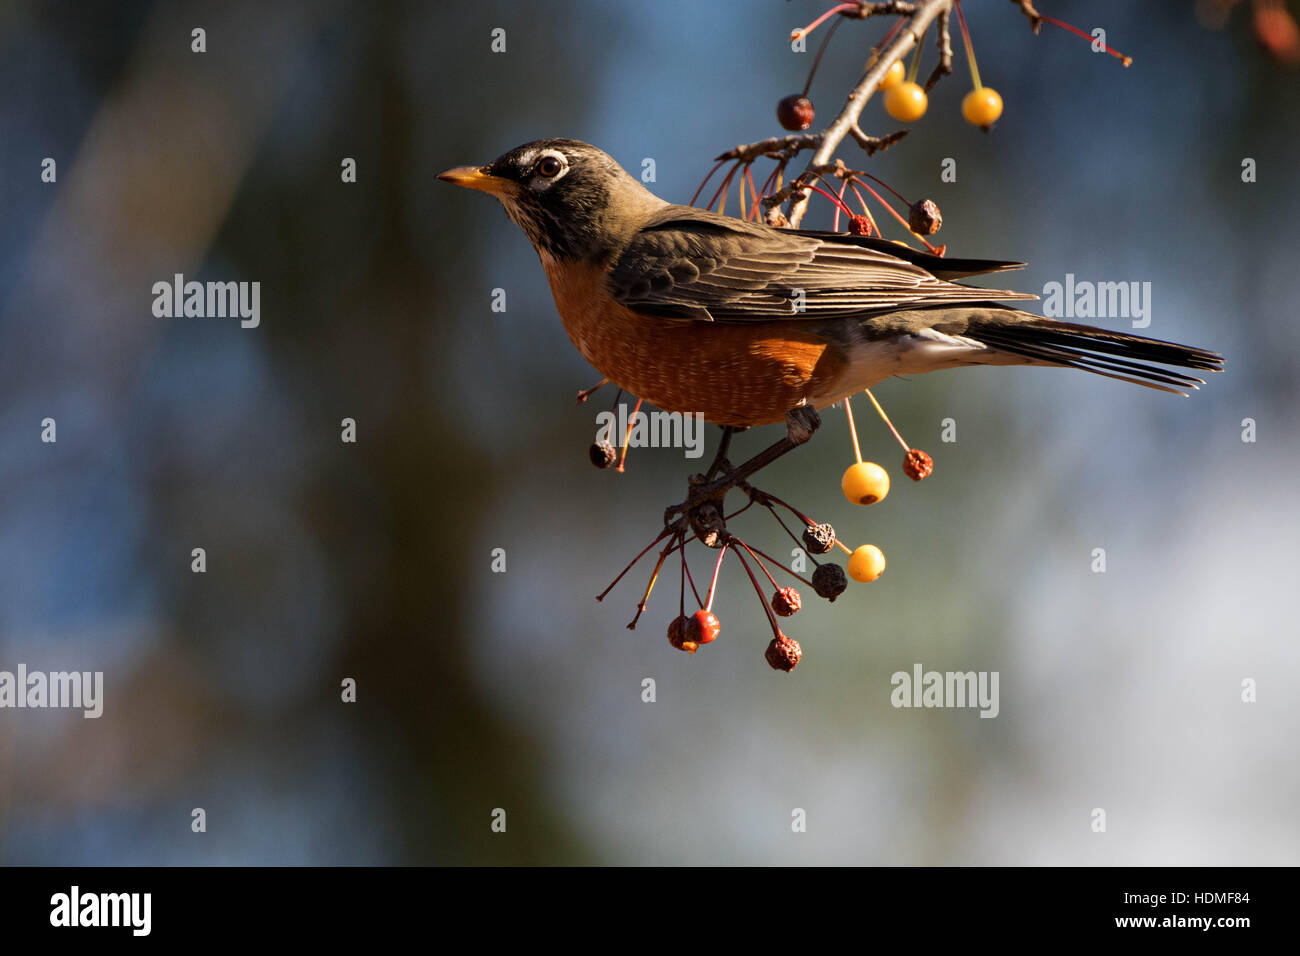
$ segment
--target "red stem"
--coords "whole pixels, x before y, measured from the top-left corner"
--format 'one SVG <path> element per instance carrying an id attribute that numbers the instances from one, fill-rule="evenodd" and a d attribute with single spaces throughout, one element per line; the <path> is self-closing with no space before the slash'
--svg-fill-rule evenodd
<path id="1" fill-rule="evenodd" d="M 603 592 L 597 596 L 596 601 L 601 601 L 635 565 L 646 554 L 666 536 L 671 532 L 675 533 L 671 527 L 666 528 L 654 539 L 635 557 Z"/>
<path id="2" fill-rule="evenodd" d="M 888 183 L 877 177 L 864 171 L 854 171 L 853 176 L 860 179 L 863 175 L 871 179 L 894 194 L 901 202 L 910 207 L 911 203 Z"/>
<path id="3" fill-rule="evenodd" d="M 697 605 L 703 608 L 703 602 L 700 597 L 691 573 L 685 559 L 685 548 L 683 545 L 682 554 L 683 566 L 687 580 L 690 584 Z"/>
<path id="4" fill-rule="evenodd" d="M 779 590 L 779 585 L 766 568 L 750 546 L 736 537 L 736 542 L 742 546 L 745 550 L 749 552 L 774 588 Z"/>
<path id="5" fill-rule="evenodd" d="M 833 202 L 838 204 L 839 208 L 843 209 L 846 214 L 852 215 L 851 209 L 833 194 L 826 191 L 815 185 L 807 184 L 804 188 L 810 189 L 821 194 Z"/>
<path id="6" fill-rule="evenodd" d="M 867 203 L 860 190 L 859 191 L 855 183 L 852 188 L 862 207 L 865 215 L 871 223 L 872 227 L 878 237 L 882 237 L 881 231 L 872 214 Z"/>
<path id="7" fill-rule="evenodd" d="M 775 637 L 779 638 L 781 633 L 779 624 L 755 576 L 741 553 L 736 551 L 737 556 L 750 579 L 764 609 Z"/>
<path id="8" fill-rule="evenodd" d="M 730 186 L 732 178 L 739 167 L 741 163 L 737 162 L 729 171 L 718 188 L 704 208 L 708 209 L 712 209 L 714 204 L 718 201 L 719 196 L 724 195 Z"/>
<path id="9" fill-rule="evenodd" d="M 693 207 L 703 189 L 711 178 L 724 163 L 726 160 L 718 160 L 701 183 L 691 198 L 689 205 Z"/>
<path id="10" fill-rule="evenodd" d="M 810 70 L 802 95 L 806 97 L 823 55 L 836 30 L 843 21 L 842 19 L 832 24 L 824 38 Z M 814 27 L 837 10 L 832 10 L 805 31 L 805 34 L 810 33 Z M 838 9 L 846 7 L 854 7 L 858 5 L 845 3 L 840 5 Z"/>
<path id="11" fill-rule="evenodd" d="M 857 9 L 859 5 L 857 2 L 843 2 L 836 5 L 825 12 L 806 27 L 797 32 L 805 37 L 812 32 L 825 21 L 835 14 Z"/>
<path id="12" fill-rule="evenodd" d="M 752 173 L 752 164 L 746 164 L 745 169 L 745 180 L 748 184 L 750 190 L 753 197 L 753 207 L 751 215 L 755 221 L 759 221 L 760 196 L 755 185 Z M 746 183 L 742 182 L 742 192 Z"/>
<path id="13" fill-rule="evenodd" d="M 817 523 L 789 504 L 781 499 L 767 492 L 763 492 L 766 498 L 775 503 L 787 509 L 807 525 L 812 526 L 816 525 Z"/>
<path id="14" fill-rule="evenodd" d="M 750 548 L 760 556 L 776 566 L 780 568 L 788 574 L 811 587 L 812 582 L 798 574 L 791 569 L 758 548 Z M 799 543 L 796 538 L 796 543 Z"/>
<path id="15" fill-rule="evenodd" d="M 680 552 L 681 563 L 681 567 L 679 587 L 679 617 L 684 617 L 686 577 L 686 565 L 684 542 Z"/>
<path id="16" fill-rule="evenodd" d="M 1078 36 L 1091 44 L 1095 40 L 1092 36 L 1069 24 L 1058 19 L 1040 14 L 1039 18 L 1043 21 L 1050 23 Z M 1104 48 L 1106 52 L 1120 60 L 1127 66 L 1132 62 L 1132 58 L 1127 56 L 1105 44 Z"/>
<path id="17" fill-rule="evenodd" d="M 844 179 L 841 184 L 840 190 L 838 195 L 840 204 L 848 213 L 848 206 L 844 202 L 844 193 L 848 186 L 848 180 Z M 837 232 L 839 231 L 840 208 L 837 208 L 834 215 L 832 231 Z"/>
<path id="18" fill-rule="evenodd" d="M 707 597 L 707 602 L 704 608 L 705 611 L 711 612 L 712 603 L 714 599 L 719 572 L 729 544 L 724 544 L 720 550 Z"/>

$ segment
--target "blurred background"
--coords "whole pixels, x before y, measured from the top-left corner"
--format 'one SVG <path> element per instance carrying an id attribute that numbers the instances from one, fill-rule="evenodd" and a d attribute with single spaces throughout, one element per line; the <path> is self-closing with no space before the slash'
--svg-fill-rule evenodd
<path id="1" fill-rule="evenodd" d="M 1128 69 L 1052 26 L 1036 38 L 1009 2 L 966 2 L 983 81 L 1002 92 L 1006 112 L 988 136 L 959 119 L 969 80 L 962 52 L 907 140 L 864 164 L 909 197 L 935 198 L 950 254 L 1029 260 L 1013 287 L 1038 292 L 1051 280 L 1150 281 L 1153 335 L 1223 351 L 1229 369 L 1188 400 L 1066 370 L 974 369 L 883 383 L 876 391 L 906 438 L 935 456 L 936 474 L 918 485 L 901 478 L 899 446 L 859 401 L 863 454 L 891 470 L 894 492 L 871 510 L 850 507 L 837 487 L 852 450 L 842 414 L 760 484 L 889 556 L 887 575 L 828 604 L 811 596 L 787 628 L 806 654 L 788 677 L 763 663 L 768 626 L 739 567 L 722 572 L 719 640 L 691 658 L 666 644 L 677 582 L 665 580 L 635 633 L 625 628 L 650 568 L 642 565 L 601 605 L 592 598 L 649 538 L 695 464 L 675 450 L 633 449 L 625 475 L 593 470 L 585 454 L 610 391 L 576 407 L 573 393 L 599 379 L 567 341 L 533 250 L 493 200 L 434 180 L 446 166 L 484 162 L 534 137 L 571 136 L 598 144 L 634 172 L 653 157 L 660 196 L 685 203 L 719 151 L 777 133 L 775 102 L 803 86 L 811 56 L 790 53 L 787 34 L 825 10 L 825 2 L 442 3 L 6 3 L 0 13 L 0 669 L 105 671 L 104 713 L 0 710 L 0 861 L 10 864 L 1139 864 L 1296 864 L 1298 852 L 1296 583 L 1297 356 L 1297 75 L 1258 48 L 1247 3 L 1216 29 L 1209 4 L 1042 1 L 1040 10 L 1106 35 L 1136 62 Z M 890 674 L 924 668 L 1000 672 L 1000 715 L 890 707 Z M 153 317 L 151 285 L 180 271 L 187 279 L 260 281 L 262 323 Z M 888 20 L 840 28 L 811 89 L 820 127 L 836 113 Z M 790 545 L 772 522 L 747 514 L 735 530 L 770 552 Z M 873 134 L 897 128 L 874 99 L 862 119 Z M 737 456 L 775 440 L 771 428 L 737 436 Z M 939 183 L 941 158 L 957 159 L 958 182 Z M 207 573 L 190 572 L 192 548 L 206 548 Z M 57 159 L 57 183 L 40 181 L 42 158 Z M 357 443 L 340 442 L 342 418 L 357 420 Z M 357 183 L 339 181 L 343 158 L 356 158 Z M 1244 678 L 1258 681 L 1258 703 L 1240 702 Z M 1090 831 L 1092 808 L 1107 810 L 1107 833 Z M 342 679 L 356 679 L 357 703 L 340 702 Z M 1258 182 L 1242 183 L 1242 158 L 1257 160 Z M 40 442 L 45 417 L 57 420 L 57 444 Z M 193 28 L 206 29 L 207 53 L 190 52 Z M 194 807 L 207 811 L 207 833 L 190 832 Z M 792 809 L 807 811 L 807 833 L 791 832 Z M 492 289 L 507 289 L 507 312 L 491 311 Z M 507 833 L 492 833 L 492 809 L 506 809 Z M 827 227 L 830 211 L 818 203 L 806 224 Z M 492 549 L 506 549 L 507 572 L 492 573 Z M 939 440 L 944 418 L 956 420 L 956 443 Z"/>

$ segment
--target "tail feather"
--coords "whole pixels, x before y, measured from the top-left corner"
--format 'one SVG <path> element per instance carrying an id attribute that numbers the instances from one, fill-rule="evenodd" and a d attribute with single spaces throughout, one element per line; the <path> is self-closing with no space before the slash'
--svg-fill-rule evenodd
<path id="1" fill-rule="evenodd" d="M 1223 356 L 1209 350 L 1078 324 L 1061 322 L 1023 313 L 1011 313 L 1017 317 L 1009 322 L 1003 313 L 993 313 L 988 320 L 971 322 L 965 334 L 991 348 L 1023 357 L 1039 363 L 1076 368 L 1160 390 L 1184 395 L 1204 384 L 1204 379 L 1158 366 L 1169 366 L 1199 371 L 1223 371 Z"/>

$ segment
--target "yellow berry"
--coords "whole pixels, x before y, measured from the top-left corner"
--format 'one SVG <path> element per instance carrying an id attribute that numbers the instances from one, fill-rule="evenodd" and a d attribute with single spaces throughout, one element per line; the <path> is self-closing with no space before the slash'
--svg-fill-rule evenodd
<path id="1" fill-rule="evenodd" d="M 869 462 L 857 462 L 845 471 L 841 482 L 843 493 L 850 502 L 862 505 L 869 505 L 884 499 L 889 492 L 890 482 L 887 472 L 879 465 Z"/>
<path id="2" fill-rule="evenodd" d="M 962 104 L 962 114 L 966 121 L 972 125 L 984 127 L 992 125 L 1002 115 L 1003 105 L 1001 97 L 994 89 L 987 87 L 979 87 L 970 91 L 964 98 Z"/>
<path id="3" fill-rule="evenodd" d="M 928 105 L 927 96 L 921 86 L 913 82 L 902 82 L 888 90 L 885 95 L 885 106 L 887 111 L 893 118 L 902 122 L 913 122 L 920 119 L 925 113 Z"/>
<path id="4" fill-rule="evenodd" d="M 896 61 L 886 72 L 879 83 L 878 88 L 881 92 L 886 91 L 896 86 L 904 80 L 905 74 L 905 69 L 901 61 Z"/>
<path id="5" fill-rule="evenodd" d="M 855 580 L 861 582 L 870 582 L 878 579 L 885 569 L 886 562 L 882 551 L 876 546 L 868 544 L 858 547 L 852 554 L 848 562 L 848 573 Z"/>

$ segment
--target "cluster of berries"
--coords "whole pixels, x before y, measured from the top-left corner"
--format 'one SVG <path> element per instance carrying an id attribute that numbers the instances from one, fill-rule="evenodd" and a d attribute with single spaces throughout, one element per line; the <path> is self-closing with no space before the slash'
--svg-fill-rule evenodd
<path id="1" fill-rule="evenodd" d="M 799 589 L 779 584 L 769 569 L 771 565 L 810 587 L 818 596 L 833 602 L 847 589 L 849 577 L 864 584 L 878 580 L 887 568 L 884 552 L 875 544 L 864 544 L 852 549 L 841 542 L 831 524 L 818 522 L 771 494 L 744 483 L 738 486 L 749 496 L 749 503 L 732 514 L 717 513 L 716 525 L 720 530 L 716 536 L 704 535 L 689 512 L 670 523 L 624 569 L 597 599 L 602 600 L 649 550 L 666 539 L 629 628 L 636 626 L 667 559 L 675 553 L 680 557 L 679 613 L 668 626 L 667 639 L 672 647 L 690 654 L 718 639 L 722 625 L 713 609 L 721 568 L 728 553 L 733 552 L 746 572 L 761 603 L 773 633 L 764 657 L 773 669 L 789 672 L 804 656 L 800 643 L 785 634 L 778 619 L 790 618 L 803 607 Z M 756 504 L 766 509 L 816 567 L 809 579 L 726 530 L 726 522 Z M 841 476 L 841 489 L 847 501 L 866 507 L 881 502 L 890 494 L 890 474 L 879 464 L 862 460 L 850 399 L 844 401 L 856 461 Z M 908 446 L 869 390 L 865 393 L 905 451 L 901 470 L 911 479 L 918 482 L 933 473 L 933 460 L 924 451 Z M 686 546 L 697 539 L 718 550 L 711 582 L 702 597 L 686 559 Z M 838 547 L 848 556 L 847 570 L 834 562 L 817 560 Z M 802 533 L 797 537 L 776 510 L 780 506 L 802 523 Z M 754 571 L 755 565 L 772 587 L 768 597 Z M 687 614 L 688 587 L 699 610 Z M 614 458 L 613 448 L 597 462 L 604 465 Z"/>
<path id="2" fill-rule="evenodd" d="M 938 72 L 925 87 L 916 82 L 923 42 L 918 41 L 909 69 L 899 59 L 892 63 L 876 87 L 882 93 L 886 112 L 899 122 L 912 123 L 921 119 L 928 110 L 928 89 L 937 78 Z M 981 82 L 972 41 L 960 2 L 954 4 L 963 39 L 973 87 L 962 99 L 961 112 L 966 122 L 987 131 L 1003 114 L 1003 101 L 999 93 Z M 841 19 L 837 20 L 825 38 L 811 69 L 803 93 L 786 97 L 778 103 L 777 116 L 783 128 L 793 131 L 807 130 L 813 123 L 815 111 L 808 92 L 822 54 Z M 1257 33 L 1267 47 L 1286 46 L 1291 62 L 1300 62 L 1300 41 L 1294 37 L 1294 21 L 1275 4 L 1267 9 L 1267 15 L 1257 18 Z M 859 15 L 853 3 L 840 3 L 804 28 L 793 32 L 792 38 L 805 37 L 833 14 Z M 1092 43 L 1094 37 L 1069 24 L 1051 17 L 1037 15 L 1037 19 L 1061 28 Z M 874 49 L 869 65 L 873 65 L 880 51 L 894 38 L 906 18 L 900 18 Z M 1108 47 L 1104 50 L 1127 66 L 1133 61 L 1123 54 Z M 1285 40 L 1269 42 L 1268 38 L 1287 36 Z M 946 60 L 942 70 L 949 71 Z"/>
<path id="3" fill-rule="evenodd" d="M 770 582 L 774 590 L 764 605 L 774 634 L 765 651 L 765 658 L 773 669 L 789 672 L 800 662 L 803 653 L 800 644 L 785 634 L 775 619 L 793 616 L 802 608 L 800 591 L 791 586 L 779 586 L 765 565 L 763 558 L 809 584 L 818 595 L 832 602 L 847 589 L 845 570 L 833 562 L 818 563 L 810 582 L 733 536 L 719 556 L 712 584 L 700 610 L 689 616 L 683 611 L 670 623 L 667 633 L 668 641 L 674 648 L 693 654 L 702 646 L 713 642 L 720 634 L 720 621 L 712 609 L 719 569 L 728 547 L 734 547 L 761 598 L 758 582 L 738 549 L 744 549 Z M 753 496 L 766 507 L 778 504 L 788 508 L 805 524 L 800 540 L 808 556 L 828 554 L 837 546 L 848 555 L 847 576 L 858 582 L 868 583 L 877 580 L 884 572 L 886 563 L 883 551 L 874 544 L 865 544 L 851 550 L 838 539 L 832 525 L 814 521 L 770 495 L 754 491 Z M 865 506 L 881 502 L 889 493 L 890 481 L 887 471 L 877 463 L 859 460 L 845 471 L 841 480 L 841 488 L 847 500 L 854 504 Z M 933 472 L 933 460 L 922 450 L 909 448 L 904 458 L 903 472 L 917 482 Z M 690 575 L 683 562 L 684 575 Z"/>
<path id="4" fill-rule="evenodd" d="M 928 90 L 916 81 L 921 55 L 922 44 L 918 41 L 909 71 L 900 59 L 891 64 L 877 84 L 877 90 L 883 94 L 885 108 L 889 115 L 900 122 L 912 123 L 921 119 L 928 110 Z M 957 8 L 974 86 L 962 101 L 962 114 L 967 123 L 988 130 L 1000 117 L 1003 110 L 1002 98 L 994 89 L 981 84 L 968 29 L 958 3 Z M 807 130 L 815 118 L 815 110 L 807 94 L 822 53 L 832 34 L 828 33 L 811 70 L 803 93 L 785 97 L 778 103 L 777 117 L 783 128 L 793 131 Z M 875 63 L 880 50 L 894 37 L 903 20 L 899 20 L 873 51 L 869 66 Z M 825 15 L 806 28 L 794 32 L 796 36 L 805 36 L 825 19 Z"/>

